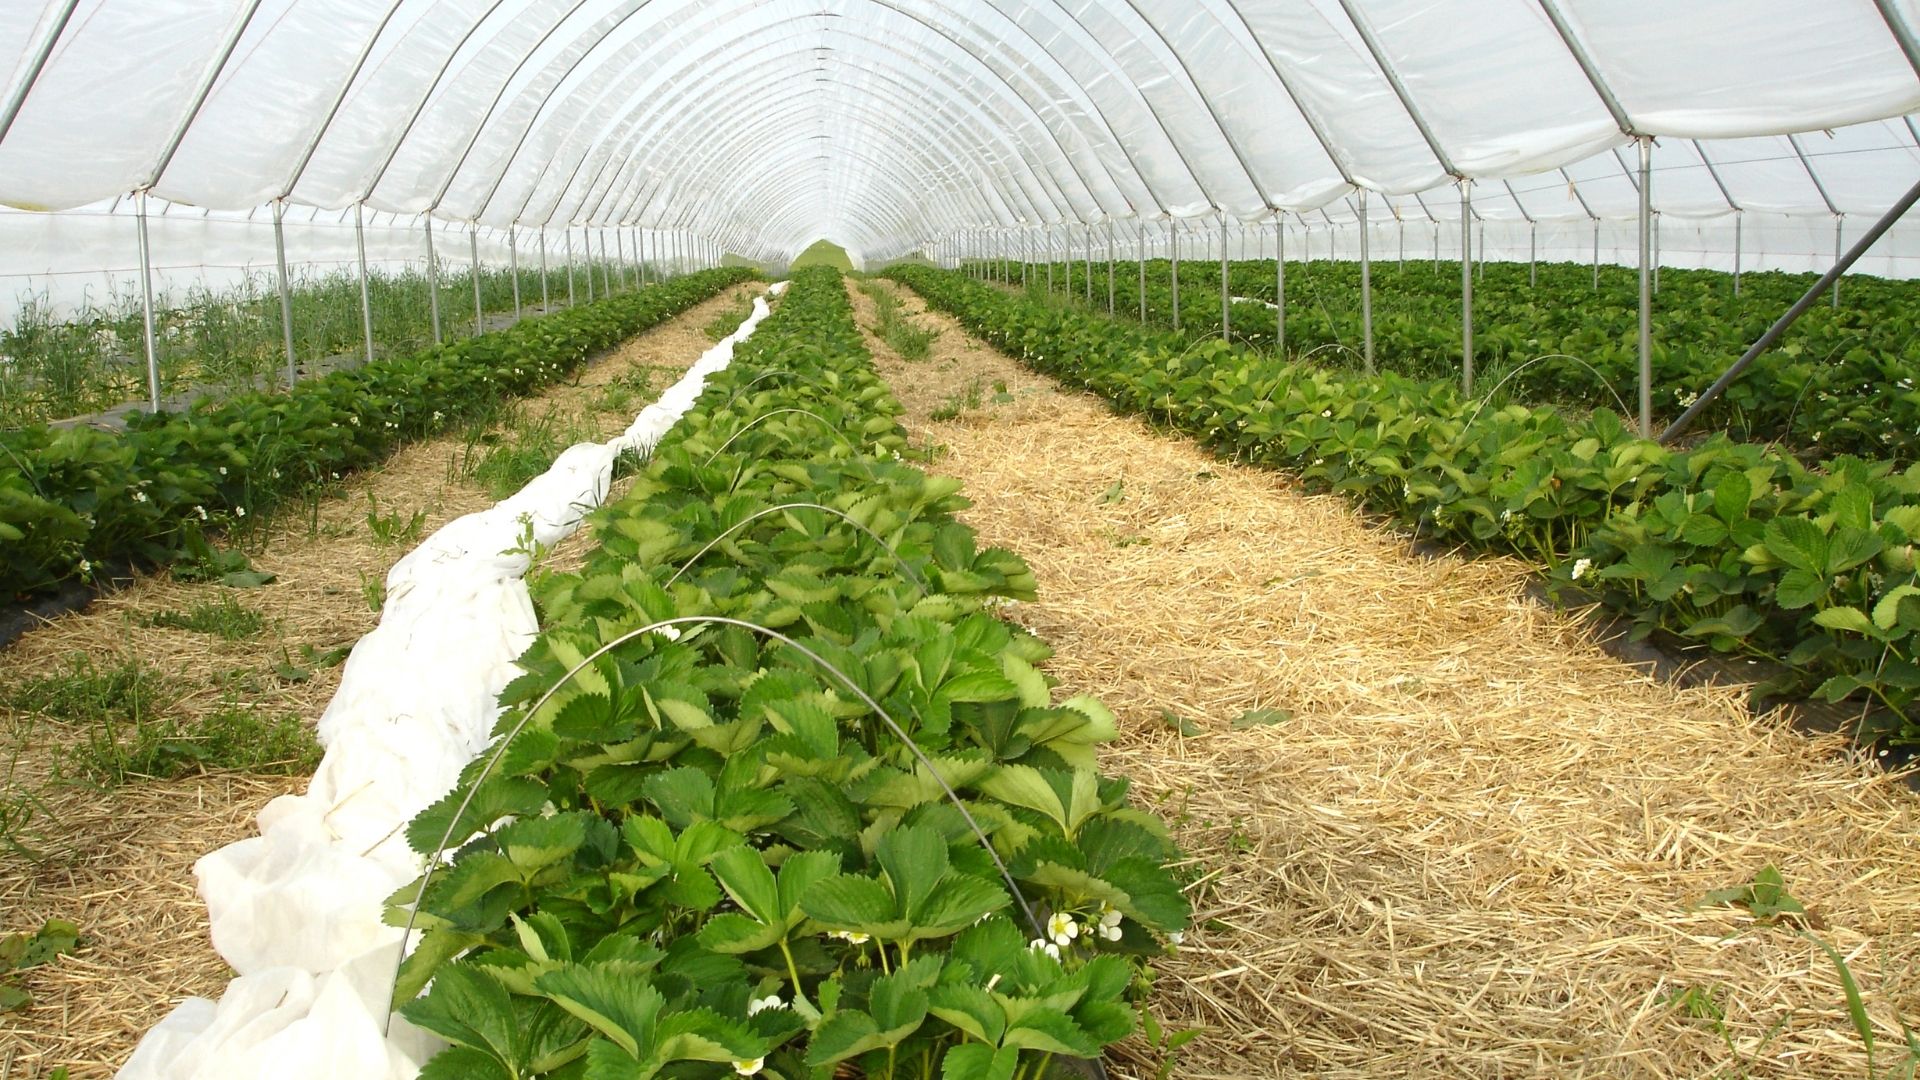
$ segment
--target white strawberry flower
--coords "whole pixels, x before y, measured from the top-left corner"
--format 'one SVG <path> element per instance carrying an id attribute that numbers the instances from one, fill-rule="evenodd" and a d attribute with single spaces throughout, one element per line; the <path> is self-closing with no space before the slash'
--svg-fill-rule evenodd
<path id="1" fill-rule="evenodd" d="M 1081 928 L 1069 913 L 1060 912 L 1050 916 L 1047 926 L 1048 935 L 1054 943 L 1063 948 L 1070 946 L 1079 935 Z"/>
<path id="2" fill-rule="evenodd" d="M 732 1062 L 733 1069 L 737 1075 L 745 1077 L 757 1075 L 762 1071 L 765 1065 L 765 1058 L 764 1056 L 751 1059 L 737 1059 Z"/>
<path id="3" fill-rule="evenodd" d="M 1036 938 L 1029 942 L 1029 950 L 1043 952 L 1056 960 L 1060 959 L 1060 946 L 1041 938 Z"/>
<path id="4" fill-rule="evenodd" d="M 840 939 L 856 945 L 864 944 L 870 940 L 870 936 L 867 932 L 855 931 L 831 931 L 828 936 L 834 938 Z"/>
<path id="5" fill-rule="evenodd" d="M 1109 941 L 1120 941 L 1123 935 L 1120 925 L 1123 919 L 1123 913 L 1103 903 L 1098 919 L 1096 930 L 1101 937 Z"/>
<path id="6" fill-rule="evenodd" d="M 749 1017 L 756 1015 L 761 1012 L 772 1009 L 784 1009 L 788 1006 L 776 993 L 763 998 L 750 1000 L 746 1011 Z"/>

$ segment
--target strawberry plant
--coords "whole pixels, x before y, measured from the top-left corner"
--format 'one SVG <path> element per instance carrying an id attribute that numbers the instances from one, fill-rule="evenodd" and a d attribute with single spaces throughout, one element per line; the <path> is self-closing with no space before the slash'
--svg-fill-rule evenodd
<path id="1" fill-rule="evenodd" d="M 751 274 L 743 269 L 709 270 L 591 304 L 521 321 L 505 330 L 298 384 L 290 394 L 245 393 L 217 402 L 202 402 L 186 412 L 134 416 L 125 434 L 39 425 L 0 432 L 0 596 L 17 597 L 90 575 L 97 563 L 163 564 L 181 555 L 203 522 L 239 519 L 384 459 L 404 442 L 440 432 L 505 396 L 522 395 L 567 376 L 592 354 L 678 313 Z"/>
<path id="2" fill-rule="evenodd" d="M 1920 744 L 1920 586 L 1913 555 L 1920 533 L 1920 467 L 1838 454 L 1814 468 L 1780 446 L 1735 441 L 1723 432 L 1680 450 L 1639 439 L 1610 408 L 1583 412 L 1465 399 L 1453 380 L 1348 373 L 1129 323 L 984 286 L 958 273 L 906 266 L 889 272 L 992 343 L 1068 384 L 1086 387 L 1153 421 L 1187 432 L 1224 457 L 1294 470 L 1308 486 L 1342 492 L 1425 540 L 1526 558 L 1546 568 L 1552 586 L 1622 613 L 1641 637 L 1659 631 L 1727 653 L 1774 659 L 1787 666 L 1788 683 L 1764 688 L 1865 705 L 1864 736 Z"/>
<path id="3" fill-rule="evenodd" d="M 1117 733 L 1113 715 L 1089 698 L 1055 701 L 1040 640 L 988 612 L 995 601 L 1032 597 L 1032 573 L 1013 553 L 981 547 L 952 513 L 966 505 L 955 482 L 904 465 L 898 404 L 870 368 L 837 272 L 802 271 L 786 299 L 639 470 L 627 495 L 592 515 L 598 547 L 581 569 L 534 586 L 543 629 L 506 692 L 495 742 L 448 795 L 412 821 L 407 838 L 436 870 L 393 896 L 392 920 L 422 931 L 395 990 L 402 1015 L 451 1042 L 423 1077 L 829 1076 L 850 1067 L 872 1077 L 1039 1078 L 1054 1057 L 1091 1058 L 1132 1030 L 1134 965 L 1189 921 L 1165 824 L 1128 804 L 1126 782 L 1097 773 L 1094 748 Z"/>

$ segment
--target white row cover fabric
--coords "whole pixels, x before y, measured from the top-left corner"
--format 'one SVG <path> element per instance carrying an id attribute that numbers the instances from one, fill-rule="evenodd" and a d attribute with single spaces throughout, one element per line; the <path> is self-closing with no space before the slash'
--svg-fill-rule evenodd
<path id="1" fill-rule="evenodd" d="M 1590 161 L 1640 134 L 1683 142 L 1804 133 L 1900 116 L 1920 109 L 1919 0 L 1004 0 L 49 0 L 0 5 L 0 202 L 31 209 L 69 208 L 139 189 L 193 205 L 240 210 L 281 198 L 334 209 L 353 204 L 495 225 L 634 224 L 693 229 L 753 258 L 777 259 L 824 235 L 881 260 L 969 227 L 1223 213 L 1248 221 L 1334 202 L 1362 187 L 1403 196 L 1465 178 L 1514 180 Z"/>
<path id="2" fill-rule="evenodd" d="M 578 444 L 562 453 L 552 468 L 507 500 L 444 526 L 391 568 L 379 626 L 357 643 L 346 663 L 340 687 L 318 724 L 326 754 L 306 794 L 275 799 L 259 815 L 260 835 L 212 852 L 196 864 L 200 895 L 207 904 L 214 947 L 237 974 L 218 1003 L 190 998 L 148 1033 L 117 1076 L 124 1080 L 410 1080 L 441 1043 L 395 1016 L 390 1039 L 384 1036 L 401 931 L 382 922 L 384 900 L 420 873 L 424 861 L 407 847 L 403 828 L 415 814 L 453 787 L 463 766 L 485 747 L 500 710 L 496 700 L 539 630 L 522 576 L 530 568 L 525 537 L 548 546 L 569 535 L 606 494 L 614 461 L 624 451 L 648 452 L 768 314 L 766 300 L 756 297 L 752 314 L 735 333 L 706 352 L 621 435 L 604 444 Z"/>

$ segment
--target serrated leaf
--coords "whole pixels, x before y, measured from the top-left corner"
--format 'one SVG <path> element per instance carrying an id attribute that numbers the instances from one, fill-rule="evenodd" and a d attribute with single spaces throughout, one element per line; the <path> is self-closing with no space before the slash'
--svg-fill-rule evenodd
<path id="1" fill-rule="evenodd" d="M 1019 1049 L 1015 1047 L 999 1047 L 975 1043 L 966 1043 L 950 1047 L 942 1058 L 940 1078 L 944 1080 L 1012 1080 L 1019 1065 Z"/>
<path id="2" fill-rule="evenodd" d="M 536 980 L 536 986 L 555 1002 L 635 1058 L 644 1057 L 643 1048 L 652 1046 L 655 1023 L 665 1003 L 664 996 L 629 965 L 619 961 L 591 966 L 571 965 L 546 973 Z"/>

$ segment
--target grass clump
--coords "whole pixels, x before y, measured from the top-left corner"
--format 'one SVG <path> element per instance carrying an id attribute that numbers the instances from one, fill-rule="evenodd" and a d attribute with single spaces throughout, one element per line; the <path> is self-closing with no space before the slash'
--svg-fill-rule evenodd
<path id="1" fill-rule="evenodd" d="M 722 309 L 702 327 L 709 340 L 717 342 L 733 334 L 747 318 L 751 316 L 753 309 L 751 297 L 742 295 L 730 305 Z"/>
<path id="2" fill-rule="evenodd" d="M 923 361 L 929 358 L 933 342 L 940 336 L 940 331 L 921 327 L 910 319 L 896 294 L 875 282 L 867 282 L 859 286 L 860 290 L 872 300 L 875 306 L 875 321 L 870 330 L 902 359 L 911 362 Z"/>
<path id="3" fill-rule="evenodd" d="M 59 774 L 112 787 L 143 779 L 169 779 L 217 770 L 279 775 L 304 775 L 316 768 L 322 752 L 311 731 L 294 714 L 264 715 L 244 706 L 230 705 L 194 721 L 173 717 L 146 720 L 129 726 L 102 726 L 91 729 L 85 740 L 66 750 L 56 765 Z"/>
<path id="4" fill-rule="evenodd" d="M 983 381 L 977 377 L 969 383 L 965 391 L 949 395 L 940 406 L 930 412 L 930 419 L 936 422 L 943 422 L 956 419 L 964 412 L 978 409 L 982 406 L 983 396 Z"/>
<path id="5" fill-rule="evenodd" d="M 178 629 L 214 636 L 226 641 L 239 641 L 258 636 L 265 628 L 267 620 L 262 613 L 239 602 L 229 595 L 222 595 L 218 601 L 204 601 L 193 605 L 184 611 L 175 609 L 163 610 L 145 618 L 142 623 L 149 627 Z"/>
<path id="6" fill-rule="evenodd" d="M 0 694 L 0 704 L 11 710 L 39 715 L 67 723 L 116 725 L 137 724 L 179 698 L 179 690 L 168 678 L 133 658 L 103 666 L 82 653 L 69 658 L 66 667 L 51 674 L 26 679 Z"/>
<path id="7" fill-rule="evenodd" d="M 482 434 L 467 451 L 465 472 L 473 482 L 484 487 L 496 499 L 506 498 L 548 469 L 564 449 L 579 442 L 595 440 L 595 433 L 550 411 L 530 420 L 523 412 L 510 417 L 503 432 Z"/>

